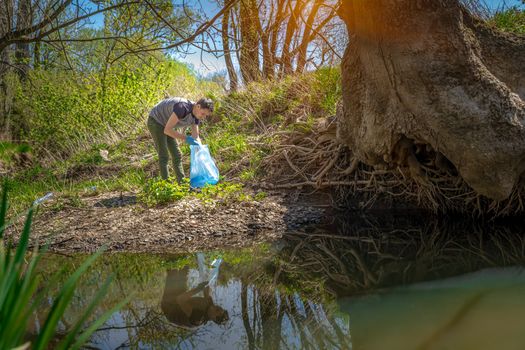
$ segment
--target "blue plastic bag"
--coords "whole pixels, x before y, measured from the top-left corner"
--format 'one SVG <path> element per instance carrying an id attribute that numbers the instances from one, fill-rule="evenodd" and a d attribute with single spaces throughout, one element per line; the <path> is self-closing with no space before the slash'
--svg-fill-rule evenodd
<path id="1" fill-rule="evenodd" d="M 192 146 L 189 147 L 191 152 L 190 165 L 190 186 L 198 188 L 204 187 L 206 184 L 215 185 L 219 180 L 219 171 L 214 162 L 211 156 L 207 145 Z"/>

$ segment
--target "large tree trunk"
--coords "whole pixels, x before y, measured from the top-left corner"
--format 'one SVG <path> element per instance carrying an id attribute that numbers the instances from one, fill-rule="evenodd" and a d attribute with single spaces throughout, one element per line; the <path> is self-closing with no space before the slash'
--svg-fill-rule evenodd
<path id="1" fill-rule="evenodd" d="M 347 143 L 360 160 L 375 166 L 392 166 L 401 159 L 409 164 L 413 177 L 418 175 L 418 164 L 412 152 L 423 145 L 452 162 L 461 177 L 478 193 L 496 200 L 503 200 L 509 196 L 525 169 L 525 38 L 495 32 L 482 24 L 463 9 L 457 0 L 344 0 L 342 5 L 341 14 L 347 25 L 351 40 L 342 64 L 343 104 L 339 111 L 338 136 Z"/>

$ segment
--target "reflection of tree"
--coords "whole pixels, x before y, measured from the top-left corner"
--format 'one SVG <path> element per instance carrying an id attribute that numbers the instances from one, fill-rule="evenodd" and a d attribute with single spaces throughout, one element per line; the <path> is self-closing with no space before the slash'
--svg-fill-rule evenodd
<path id="1" fill-rule="evenodd" d="M 248 348 L 251 350 L 255 349 L 255 344 L 254 333 L 252 330 L 252 325 L 250 322 L 248 314 L 248 291 L 247 284 L 243 282 L 242 284 L 241 297 L 241 302 L 242 318 L 243 322 L 246 332 L 248 344 Z M 255 315 L 255 308 L 253 311 Z"/>
<path id="2" fill-rule="evenodd" d="M 525 263 L 525 241 L 518 226 L 500 226 L 494 223 L 476 223 L 460 221 L 445 223 L 437 221 L 429 222 L 418 222 L 403 221 L 398 218 L 369 220 L 351 218 L 335 225 L 310 232 L 302 231 L 291 233 L 286 237 L 287 247 L 280 252 L 281 260 L 276 268 L 276 277 L 279 281 L 296 279 L 301 275 L 303 281 L 324 281 L 335 295 L 342 295 L 376 287 L 387 286 L 455 275 L 490 267 L 515 265 Z"/>
<path id="3" fill-rule="evenodd" d="M 99 329 L 91 340 L 91 347 L 106 348 L 115 347 L 136 349 L 147 346 L 153 348 L 198 348 L 203 339 L 214 339 L 219 336 L 227 340 L 232 336 L 240 341 L 231 347 L 255 349 L 300 348 L 312 349 L 333 348 L 345 349 L 349 342 L 348 321 L 336 315 L 330 306 L 320 306 L 323 301 L 322 290 L 294 292 L 294 281 L 290 280 L 286 284 L 273 282 L 275 271 L 269 263 L 274 257 L 266 250 L 260 252 L 255 249 L 247 252 L 236 252 L 233 264 L 222 263 L 214 296 L 218 300 L 232 306 L 230 314 L 231 322 L 221 327 L 209 321 L 196 329 L 181 328 L 171 323 L 162 312 L 160 305 L 166 277 L 166 268 L 183 270 L 188 269 L 188 261 L 194 261 L 194 256 L 163 260 L 156 256 L 150 264 L 145 256 L 104 256 L 105 260 L 79 288 L 74 304 L 64 320 L 63 327 L 67 333 L 67 323 L 71 319 L 107 275 L 115 272 L 115 279 L 110 294 L 97 312 L 101 312 L 134 291 L 137 296 L 123 309 Z M 125 341 L 115 345 L 110 339 L 119 338 L 125 333 Z M 48 266 L 66 265 L 64 260 L 59 260 Z M 198 275 L 196 269 L 191 269 L 193 278 Z"/>
<path id="4" fill-rule="evenodd" d="M 278 349 L 282 348 L 321 349 L 329 348 L 336 349 L 350 349 L 350 336 L 347 329 L 342 324 L 343 320 L 336 320 L 335 313 L 330 309 L 327 313 L 323 306 L 312 301 L 301 299 L 297 293 L 283 293 L 278 291 L 271 285 L 259 286 L 249 285 L 249 278 L 242 281 L 241 299 L 243 324 L 245 328 L 248 344 L 247 349 Z"/>

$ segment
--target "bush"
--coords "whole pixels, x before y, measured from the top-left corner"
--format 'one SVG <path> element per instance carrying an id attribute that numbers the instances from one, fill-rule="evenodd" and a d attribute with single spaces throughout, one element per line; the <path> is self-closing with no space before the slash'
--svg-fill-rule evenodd
<path id="1" fill-rule="evenodd" d="M 206 186 L 202 188 L 193 190 L 190 187 L 188 179 L 184 179 L 180 184 L 174 179 L 163 180 L 161 179 L 150 179 L 145 185 L 138 196 L 139 201 L 150 207 L 174 202 L 190 196 L 198 199 L 205 203 L 215 203 L 220 202 L 224 203 L 239 202 L 257 200 L 263 200 L 266 196 L 265 192 L 258 194 L 254 197 L 245 193 L 244 189 L 242 184 L 227 182 L 222 182 L 216 185 L 211 186 Z"/>
<path id="2" fill-rule="evenodd" d="M 189 180 L 185 179 L 180 185 L 175 179 L 172 178 L 167 180 L 159 179 L 152 179 L 147 182 L 138 196 L 139 201 L 140 201 L 148 206 L 153 206 L 165 204 L 179 200 L 189 195 L 190 189 Z"/>
<path id="3" fill-rule="evenodd" d="M 186 65 L 172 60 L 164 59 L 159 62 L 153 58 L 145 59 L 145 64 L 134 57 L 103 70 L 74 75 L 69 72 L 50 69 L 31 70 L 28 84 L 16 83 L 16 110 L 29 119 L 29 135 L 24 135 L 33 142 L 44 155 L 52 154 L 62 159 L 90 147 L 94 144 L 106 143 L 111 144 L 119 141 L 122 137 L 145 129 L 145 119 L 150 108 L 167 95 L 182 96 L 195 99 L 206 94 L 218 95 L 222 89 L 216 84 L 199 80 Z"/>

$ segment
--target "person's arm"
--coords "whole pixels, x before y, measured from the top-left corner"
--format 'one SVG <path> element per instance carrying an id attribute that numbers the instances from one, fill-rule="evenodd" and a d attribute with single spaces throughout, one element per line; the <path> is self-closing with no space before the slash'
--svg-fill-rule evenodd
<path id="1" fill-rule="evenodd" d="M 201 141 L 199 137 L 199 126 L 197 124 L 193 124 L 192 127 L 192 133 L 191 131 L 192 136 L 195 140 L 199 142 Z"/>
<path id="2" fill-rule="evenodd" d="M 164 129 L 164 134 L 165 134 L 175 139 L 179 139 L 180 140 L 185 141 L 185 135 L 182 133 L 174 130 L 175 125 L 178 123 L 179 119 L 175 112 L 172 112 L 172 113 Z"/>
<path id="3" fill-rule="evenodd" d="M 194 306 L 192 303 L 192 297 L 196 294 L 203 290 L 205 286 L 203 282 L 196 287 L 179 295 L 176 296 L 176 301 L 183 311 L 188 317 L 191 315 Z"/>
<path id="4" fill-rule="evenodd" d="M 190 298 L 201 291 L 205 290 L 206 287 L 207 289 L 206 282 L 202 282 L 194 288 L 183 293 L 177 296 L 177 298 L 179 298 L 182 300 L 186 300 Z"/>

